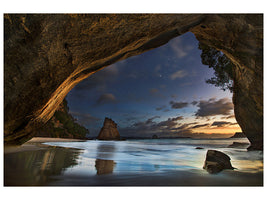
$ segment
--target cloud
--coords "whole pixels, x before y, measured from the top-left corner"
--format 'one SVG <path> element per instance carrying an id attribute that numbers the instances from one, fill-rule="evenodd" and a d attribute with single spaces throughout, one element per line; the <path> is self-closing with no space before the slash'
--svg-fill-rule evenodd
<path id="1" fill-rule="evenodd" d="M 184 119 L 182 118 L 184 117 L 180 116 L 172 118 L 168 118 L 168 119 L 164 121 L 156 122 L 152 121 L 156 118 L 159 118 L 159 116 L 155 116 L 155 117 L 148 119 L 145 121 L 136 123 L 129 127 L 123 128 L 119 130 L 122 136 L 141 137 L 152 137 L 152 135 L 156 134 L 160 137 L 183 137 L 204 138 L 225 138 L 230 136 L 227 134 L 211 134 L 199 133 L 193 132 L 192 128 L 193 129 L 209 126 L 211 125 L 207 123 L 205 124 L 199 124 L 198 122 L 186 123 L 182 124 L 178 121 Z"/>
<path id="2" fill-rule="evenodd" d="M 154 70 L 154 75 L 157 77 L 162 77 L 162 74 L 160 73 L 161 67 L 161 65 L 157 65 Z"/>
<path id="3" fill-rule="evenodd" d="M 178 127 L 171 129 L 174 130 L 188 130 L 192 128 L 189 126 L 193 125 L 198 124 L 197 122 L 193 122 L 191 123 L 185 123 L 181 125 Z"/>
<path id="4" fill-rule="evenodd" d="M 105 104 L 112 103 L 116 103 L 117 101 L 117 100 L 113 94 L 109 93 L 104 93 L 106 94 L 102 94 L 97 100 L 96 104 L 100 105 Z"/>
<path id="5" fill-rule="evenodd" d="M 182 58 L 188 55 L 189 53 L 194 47 L 190 45 L 184 45 L 181 39 L 182 38 L 177 38 L 173 40 L 170 44 L 171 49 L 172 49 L 178 58 Z"/>
<path id="6" fill-rule="evenodd" d="M 123 134 L 128 135 L 133 135 L 131 134 L 142 136 L 149 134 L 157 133 L 162 132 L 168 133 L 172 131 L 171 130 L 179 124 L 179 120 L 185 119 L 181 116 L 176 117 L 172 118 L 169 118 L 166 120 L 158 122 L 156 122 L 153 120 L 161 117 L 159 116 L 155 116 L 153 117 L 148 119 L 142 122 L 137 122 L 133 124 L 129 127 L 123 128 L 121 130 Z"/>
<path id="7" fill-rule="evenodd" d="M 173 94 L 172 93 L 171 98 L 177 99 L 179 97 L 175 94 Z"/>
<path id="8" fill-rule="evenodd" d="M 225 121 L 215 121 L 210 125 L 212 126 L 221 127 L 225 127 L 227 125 L 231 125 L 229 126 L 234 125 L 238 124 L 236 123 L 234 123 Z"/>
<path id="9" fill-rule="evenodd" d="M 156 110 L 159 111 L 164 109 L 165 108 L 166 108 L 165 104 L 164 106 L 157 107 Z"/>
<path id="10" fill-rule="evenodd" d="M 171 107 L 174 109 L 181 109 L 188 106 L 188 103 L 186 102 L 178 102 L 170 101 Z"/>
<path id="11" fill-rule="evenodd" d="M 235 118 L 235 115 L 228 115 L 230 116 L 222 117 L 220 118 L 222 119 L 228 119 Z"/>
<path id="12" fill-rule="evenodd" d="M 152 88 L 149 90 L 150 94 L 155 95 L 153 94 L 158 94 L 159 92 L 159 90 L 155 88 Z"/>
<path id="13" fill-rule="evenodd" d="M 217 100 L 213 98 L 206 101 L 199 101 L 197 113 L 196 111 L 195 116 L 200 117 L 206 117 L 218 115 L 229 115 L 232 113 L 233 109 L 233 104 L 230 99 L 226 98 L 224 98 Z"/>
<path id="14" fill-rule="evenodd" d="M 205 127 L 207 127 L 211 124 L 207 123 L 206 124 L 202 124 L 196 125 L 190 128 L 193 129 Z"/>
<path id="15" fill-rule="evenodd" d="M 163 98 L 164 98 L 164 97 L 163 93 L 162 95 L 159 89 L 155 88 L 151 88 L 149 91 L 150 95 L 152 95 L 156 97 Z"/>
<path id="16" fill-rule="evenodd" d="M 191 102 L 192 105 L 197 105 L 199 103 L 196 101 Z"/>
<path id="17" fill-rule="evenodd" d="M 184 119 L 182 116 L 177 116 L 179 117 L 172 118 L 168 118 L 168 120 L 159 122 L 157 125 L 157 126 L 159 129 L 166 128 L 170 129 L 171 128 L 175 127 L 177 125 L 177 121 Z"/>
<path id="18" fill-rule="evenodd" d="M 82 90 L 87 90 L 87 91 L 92 89 L 95 88 L 102 90 L 106 87 L 107 82 L 112 82 L 116 78 L 119 73 L 119 71 L 116 63 L 105 68 L 90 76 L 77 85 L 76 85 L 74 89 L 79 91 Z"/>
<path id="19" fill-rule="evenodd" d="M 102 119 L 100 119 L 96 117 L 94 117 L 89 114 L 79 113 L 81 112 L 70 111 L 70 114 L 75 118 L 76 118 L 79 123 L 83 125 L 90 125 L 95 123 Z"/>
<path id="20" fill-rule="evenodd" d="M 188 73 L 184 70 L 179 70 L 175 72 L 170 75 L 170 79 L 173 80 L 177 79 L 178 78 L 182 78 L 188 75 Z"/>

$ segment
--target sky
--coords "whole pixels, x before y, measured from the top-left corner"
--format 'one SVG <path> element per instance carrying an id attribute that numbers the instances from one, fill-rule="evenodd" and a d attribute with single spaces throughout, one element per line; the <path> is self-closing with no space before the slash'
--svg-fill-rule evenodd
<path id="1" fill-rule="evenodd" d="M 68 102 L 69 111 L 79 123 L 89 129 L 91 137 L 97 136 L 103 124 L 105 117 L 112 118 L 118 125 L 118 129 L 121 136 L 150 137 L 155 134 L 161 137 L 227 137 L 241 131 L 234 117 L 232 99 L 232 94 L 228 91 L 224 91 L 212 85 L 207 84 L 205 80 L 213 77 L 214 71 L 207 66 L 202 64 L 200 56 L 201 52 L 198 48 L 198 42 L 193 33 L 188 33 L 173 39 L 166 44 L 162 46 L 144 53 L 113 64 L 98 72 L 81 82 L 70 91 L 66 98 Z"/>

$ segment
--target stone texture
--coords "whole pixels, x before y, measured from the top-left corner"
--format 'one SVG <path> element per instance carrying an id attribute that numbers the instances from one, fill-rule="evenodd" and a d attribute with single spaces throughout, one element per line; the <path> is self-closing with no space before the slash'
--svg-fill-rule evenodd
<path id="1" fill-rule="evenodd" d="M 69 112 L 68 104 L 66 99 L 64 99 L 62 103 L 59 106 L 51 119 L 43 126 L 36 130 L 34 130 L 35 132 L 35 136 L 38 137 L 42 137 L 61 138 L 69 138 L 82 139 L 86 139 L 87 134 L 89 134 L 89 130 L 77 123 L 73 117 Z"/>
<path id="2" fill-rule="evenodd" d="M 206 169 L 209 173 L 214 174 L 218 173 L 223 170 L 226 169 L 234 169 L 231 164 L 230 160 L 231 160 L 229 156 L 219 151 L 213 150 L 208 150 L 206 155 L 206 159 L 204 164 L 203 169 Z"/>
<path id="3" fill-rule="evenodd" d="M 235 65 L 234 93 L 233 102 L 235 106 L 235 116 L 244 133 L 251 142 L 251 149 L 263 149 L 263 36 L 263 14 L 235 15 L 177 14 L 139 14 L 135 15 L 123 14 L 82 14 L 78 15 L 58 14 L 4 14 L 4 21 L 4 133 L 4 142 L 20 144 L 31 138 L 34 134 L 33 130 L 38 128 L 49 120 L 68 92 L 78 83 L 92 74 L 113 63 L 131 56 L 137 55 L 166 43 L 173 38 L 189 31 L 193 32 L 199 41 L 220 50 L 228 56 Z"/>
<path id="4" fill-rule="evenodd" d="M 152 137 L 152 139 L 159 139 L 159 138 L 155 133 Z"/>
<path id="5" fill-rule="evenodd" d="M 229 138 L 246 138 L 246 135 L 244 133 L 240 132 L 237 132 L 232 136 Z"/>
<path id="6" fill-rule="evenodd" d="M 97 135 L 97 139 L 102 140 L 120 140 L 120 135 L 117 128 L 117 124 L 111 119 L 109 118 L 105 118 L 105 120 L 102 128 L 101 129 L 101 130 L 98 136 Z"/>
<path id="7" fill-rule="evenodd" d="M 233 142 L 233 144 L 229 145 L 228 148 L 247 148 L 250 144 L 249 143 L 237 142 Z"/>

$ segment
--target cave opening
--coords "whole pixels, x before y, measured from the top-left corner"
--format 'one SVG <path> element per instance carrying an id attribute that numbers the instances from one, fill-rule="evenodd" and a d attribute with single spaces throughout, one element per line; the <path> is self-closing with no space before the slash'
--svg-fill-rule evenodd
<path id="1" fill-rule="evenodd" d="M 186 181 L 190 185 L 262 185 L 263 160 L 261 151 L 250 152 L 243 146 L 231 147 L 232 142 L 248 140 L 228 138 L 241 129 L 234 119 L 233 107 L 235 110 L 236 118 L 255 150 L 262 150 L 262 54 L 262 15 L 257 15 L 152 15 L 97 15 L 48 15 L 36 16 L 5 15 L 5 129 L 5 143 L 21 144 L 35 135 L 35 130 L 48 121 L 43 128 L 47 133 L 51 124 L 56 133 L 67 127 L 76 132 L 76 128 L 85 130 L 78 123 L 88 128 L 90 132 L 87 136 L 94 139 L 101 128 L 105 117 L 112 118 L 117 124 L 122 138 L 133 137 L 126 142 L 116 141 L 82 140 L 69 140 L 65 143 L 61 140 L 45 143 L 53 146 L 79 149 L 77 162 L 59 166 L 64 172 L 56 185 L 71 185 L 75 183 L 68 177 L 78 177 L 76 185 L 126 185 L 135 183 L 139 185 L 184 185 Z M 201 64 L 198 43 L 195 36 L 202 42 L 224 52 L 235 63 L 236 83 L 233 99 L 235 106 L 231 103 L 232 95 L 204 82 L 214 74 L 213 70 Z M 212 182 L 208 174 L 203 175 L 203 166 L 205 153 L 212 148 L 230 154 L 235 170 L 224 174 Z M 40 155 L 43 162 L 42 168 L 50 168 L 55 153 Z M 59 111 L 68 112 L 76 119 L 75 123 L 70 122 L 73 118 L 56 111 L 57 107 Z M 113 174 L 108 181 L 94 175 Z M 32 24 L 38 24 L 38 29 L 31 36 L 31 31 L 35 28 Z M 60 156 L 57 160 L 61 165 L 66 156 Z M 10 167 L 4 167 L 11 169 L 16 165 L 13 158 Z M 20 71 L 29 73 L 17 77 Z M 136 140 L 138 136 L 149 140 Z M 67 101 L 60 104 L 67 94 Z M 142 179 L 150 174 L 149 180 Z M 32 36 L 34 40 L 24 40 Z M 25 49 L 25 41 L 30 48 Z M 22 58 L 23 62 L 12 55 Z M 236 172 L 244 176 L 235 176 Z"/>
<path id="2" fill-rule="evenodd" d="M 169 137 L 223 138 L 232 136 L 236 132 L 242 132 L 235 119 L 232 101 L 232 94 L 229 90 L 223 91 L 219 88 L 204 82 L 214 76 L 214 70 L 206 66 L 201 63 L 201 50 L 197 48 L 199 43 L 192 32 L 188 32 L 171 40 L 167 44 L 133 57 L 118 62 L 103 69 L 81 82 L 70 91 L 66 98 L 68 102 L 69 110 L 70 114 L 76 119 L 78 123 L 89 129 L 88 137 L 94 138 L 98 135 L 105 117 L 112 118 L 118 125 L 119 131 L 122 137 L 128 137 L 151 138 L 154 134 L 161 138 Z"/>

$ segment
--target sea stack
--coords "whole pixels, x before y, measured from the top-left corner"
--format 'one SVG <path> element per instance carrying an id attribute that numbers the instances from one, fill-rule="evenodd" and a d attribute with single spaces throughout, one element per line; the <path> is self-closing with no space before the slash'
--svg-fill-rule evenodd
<path id="1" fill-rule="evenodd" d="M 97 137 L 98 140 L 120 140 L 120 135 L 117 129 L 117 124 L 111 119 L 106 117 L 102 128 L 101 129 L 101 130 L 98 136 Z"/>

